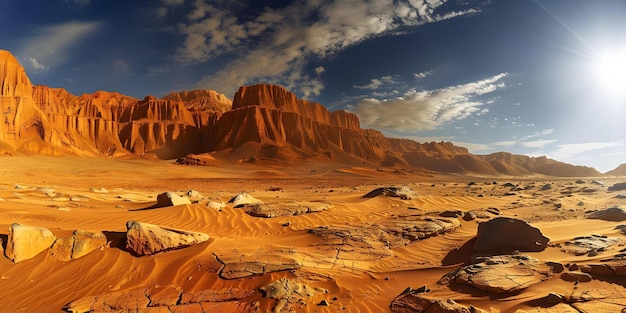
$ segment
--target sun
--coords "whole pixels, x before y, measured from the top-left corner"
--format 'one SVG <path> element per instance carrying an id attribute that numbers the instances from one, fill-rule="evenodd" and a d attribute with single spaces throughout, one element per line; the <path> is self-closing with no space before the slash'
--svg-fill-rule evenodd
<path id="1" fill-rule="evenodd" d="M 593 71 L 594 79 L 603 90 L 613 93 L 626 94 L 626 49 L 616 49 L 605 51 L 596 55 L 593 59 Z"/>

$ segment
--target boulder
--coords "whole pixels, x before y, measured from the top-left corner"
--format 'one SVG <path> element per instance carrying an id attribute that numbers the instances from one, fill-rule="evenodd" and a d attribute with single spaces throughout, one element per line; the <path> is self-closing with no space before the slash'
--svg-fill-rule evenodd
<path id="1" fill-rule="evenodd" d="M 176 206 L 178 205 L 191 204 L 191 202 L 188 198 L 179 196 L 171 192 L 166 192 L 159 194 L 157 197 L 157 206 L 160 207 Z"/>
<path id="2" fill-rule="evenodd" d="M 626 190 L 626 182 L 621 182 L 623 183 L 617 183 L 613 185 L 608 188 L 608 191 L 615 191 Z"/>
<path id="3" fill-rule="evenodd" d="M 76 230 L 71 237 L 59 238 L 53 244 L 50 252 L 52 257 L 61 261 L 68 261 L 72 259 L 76 259 L 86 255 L 93 251 L 103 248 L 107 242 L 106 236 L 101 232 L 97 232 L 81 230 Z"/>
<path id="4" fill-rule="evenodd" d="M 476 258 L 475 263 L 461 268 L 448 274 L 441 279 L 440 284 L 453 283 L 469 285 L 481 290 L 497 294 L 505 294 L 519 291 L 547 279 L 553 274 L 550 266 L 537 260 L 524 255 L 500 255 L 502 256 L 482 257 Z"/>
<path id="5" fill-rule="evenodd" d="M 561 250 L 575 255 L 583 255 L 589 253 L 593 251 L 602 251 L 611 246 L 619 242 L 619 238 L 612 238 L 604 236 L 596 235 L 587 236 L 577 237 L 571 240 L 566 241 L 563 249 Z"/>
<path id="6" fill-rule="evenodd" d="M 160 252 L 182 248 L 197 244 L 208 240 L 209 236 L 203 233 L 169 228 L 151 224 L 134 221 L 128 221 L 126 225 L 127 229 L 127 239 L 126 248 L 130 251 L 139 256 L 146 255 L 152 255 Z"/>
<path id="7" fill-rule="evenodd" d="M 212 201 L 208 201 L 206 205 L 207 208 L 209 208 L 213 209 L 217 211 L 221 211 L 226 205 L 226 204 L 222 202 Z"/>
<path id="8" fill-rule="evenodd" d="M 486 222 L 480 223 L 478 227 L 478 232 L 474 246 L 474 250 L 478 252 L 483 252 L 496 250 L 506 248 L 522 251 L 536 252 L 545 250 L 550 239 L 545 237 L 538 228 L 533 227 L 526 222 L 518 219 L 503 217 L 499 217 Z"/>
<path id="9" fill-rule="evenodd" d="M 626 210 L 617 206 L 606 209 L 594 212 L 588 215 L 587 218 L 592 219 L 597 219 L 609 221 L 613 221 L 618 222 L 626 220 Z"/>
<path id="10" fill-rule="evenodd" d="M 390 197 L 398 197 L 404 200 L 410 200 L 415 198 L 419 195 L 412 189 L 408 187 L 402 186 L 404 187 L 383 187 L 375 189 L 363 196 L 363 198 L 372 198 L 376 197 L 380 195 L 384 195 Z"/>
<path id="11" fill-rule="evenodd" d="M 194 190 L 190 190 L 185 193 L 185 195 L 188 197 L 194 199 L 200 199 L 205 197 L 198 191 Z"/>
<path id="12" fill-rule="evenodd" d="M 249 194 L 245 193 L 240 193 L 229 200 L 228 203 L 232 204 L 235 206 L 249 204 L 255 204 L 262 203 L 262 201 L 258 199 L 255 198 Z"/>
<path id="13" fill-rule="evenodd" d="M 8 240 L 5 251 L 6 257 L 16 263 L 33 257 L 45 250 L 51 247 L 56 238 L 48 229 L 39 227 L 23 225 L 15 223 L 9 226 Z"/>

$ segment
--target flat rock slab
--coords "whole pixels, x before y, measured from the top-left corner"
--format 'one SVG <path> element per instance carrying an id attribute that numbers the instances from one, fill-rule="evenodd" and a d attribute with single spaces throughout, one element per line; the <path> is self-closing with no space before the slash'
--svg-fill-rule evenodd
<path id="1" fill-rule="evenodd" d="M 489 221 L 485 222 L 479 224 L 476 240 L 474 246 L 474 250 L 480 252 L 493 251 L 501 249 L 510 249 L 522 251 L 533 252 L 544 251 L 550 239 L 542 235 L 541 230 L 530 225 L 526 222 L 518 219 L 502 217 L 498 217 Z"/>
<path id="2" fill-rule="evenodd" d="M 126 225 L 127 227 L 127 239 L 126 248 L 130 251 L 140 256 L 145 255 L 152 255 L 157 253 L 186 247 L 200 243 L 208 240 L 209 236 L 207 234 L 171 228 L 145 223 L 134 221 L 128 221 Z"/>
<path id="3" fill-rule="evenodd" d="M 397 313 L 478 313 L 485 312 L 474 307 L 467 307 L 457 303 L 453 300 L 449 299 L 436 299 L 431 297 L 427 297 L 424 293 L 413 290 L 407 290 L 394 299 L 391 303 L 390 308 L 391 311 Z"/>
<path id="4" fill-rule="evenodd" d="M 16 263 L 29 259 L 33 257 L 52 246 L 56 238 L 49 230 L 45 228 L 25 225 L 15 223 L 9 226 L 8 239 L 5 250 L 5 256 Z"/>
<path id="5" fill-rule="evenodd" d="M 246 205 L 244 209 L 246 213 L 252 216 L 269 218 L 283 216 L 295 216 L 304 214 L 324 211 L 332 207 L 332 205 L 318 202 L 299 202 L 295 203 L 263 203 Z"/>
<path id="6" fill-rule="evenodd" d="M 404 200 L 410 200 L 418 197 L 417 193 L 412 189 L 408 187 L 383 187 L 375 189 L 363 196 L 363 198 L 373 198 L 378 196 L 383 195 L 390 197 L 398 197 Z"/>
<path id="7" fill-rule="evenodd" d="M 177 286 L 165 286 L 167 287 L 139 288 L 95 296 L 84 297 L 71 302 L 64 308 L 67 312 L 76 313 L 91 312 L 95 313 L 108 312 L 255 312 L 249 304 L 239 301 L 253 295 L 255 290 L 243 290 L 236 288 L 216 290 L 203 290 L 196 292 L 186 292 Z"/>
<path id="8" fill-rule="evenodd" d="M 217 261 L 223 265 L 218 273 L 220 278 L 225 279 L 237 279 L 262 275 L 268 273 L 300 269 L 301 265 L 295 260 L 272 251 L 262 251 L 257 254 L 251 254 L 243 253 L 230 255 L 224 254 L 220 255 L 216 255 Z"/>
<path id="9" fill-rule="evenodd" d="M 431 218 L 420 216 L 406 216 L 401 218 L 384 220 L 375 225 L 353 226 L 329 226 L 310 229 L 309 232 L 323 239 L 316 246 L 328 247 L 331 251 L 335 251 L 337 259 L 366 261 L 371 260 L 377 260 L 391 255 L 391 249 L 403 246 L 431 237 L 448 232 L 460 227 L 460 223 L 457 219 Z"/>
<path id="10" fill-rule="evenodd" d="M 591 213 L 586 218 L 593 219 L 597 219 L 609 221 L 614 221 L 618 222 L 626 220 L 626 210 L 620 207 L 615 207 L 609 208 Z"/>
<path id="11" fill-rule="evenodd" d="M 476 263 L 465 266 L 444 276 L 439 282 L 443 284 L 448 283 L 453 283 L 469 285 L 481 290 L 497 294 L 504 294 L 519 291 L 548 279 L 553 274 L 550 267 L 544 263 L 524 255 L 501 255 L 503 256 L 482 257 L 476 258 Z"/>
<path id="12" fill-rule="evenodd" d="M 570 253 L 576 255 L 583 255 L 588 253 L 592 251 L 602 251 L 607 248 L 616 244 L 620 241 L 618 238 L 611 238 L 604 236 L 594 235 L 590 235 L 592 236 L 577 237 L 571 240 L 565 242 L 562 251 Z"/>

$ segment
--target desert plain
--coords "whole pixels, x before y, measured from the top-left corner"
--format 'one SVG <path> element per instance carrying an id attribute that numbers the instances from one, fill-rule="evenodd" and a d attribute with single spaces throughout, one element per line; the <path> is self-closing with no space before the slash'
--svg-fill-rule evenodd
<path id="1" fill-rule="evenodd" d="M 618 208 L 626 203 L 625 192 L 609 188 L 625 181 L 626 177 L 557 178 L 543 175 L 525 176 L 476 176 L 317 162 L 288 163 L 272 161 L 249 163 L 216 161 L 206 166 L 183 165 L 170 161 L 135 158 L 89 158 L 73 156 L 8 155 L 0 157 L 0 236 L 5 255 L 11 240 L 9 230 L 14 223 L 48 229 L 57 240 L 72 237 L 75 230 L 102 232 L 106 240 L 92 251 L 74 258 L 49 247 L 31 257 L 15 263 L 7 257 L 0 257 L 0 311 L 5 312 L 621 312 L 626 305 L 626 264 L 623 260 L 626 236 L 622 231 L 626 215 Z M 165 239 L 162 251 L 138 251 L 127 243 L 127 221 L 157 225 L 173 236 L 184 234 L 171 229 L 207 234 L 208 240 L 168 247 Z M 166 191 L 190 200 L 188 204 L 164 205 L 156 197 Z M 483 233 L 478 239 L 478 227 L 495 221 L 506 225 Z M 243 192 L 250 196 L 232 199 Z"/>

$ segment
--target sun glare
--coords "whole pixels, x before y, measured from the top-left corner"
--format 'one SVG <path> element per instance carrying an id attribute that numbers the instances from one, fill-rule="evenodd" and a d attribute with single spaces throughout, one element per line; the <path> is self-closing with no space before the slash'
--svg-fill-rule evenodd
<path id="1" fill-rule="evenodd" d="M 626 94 L 626 49 L 614 50 L 601 53 L 596 56 L 593 61 L 593 72 L 595 80 L 602 89 L 613 93 Z"/>

